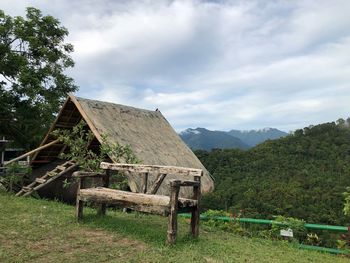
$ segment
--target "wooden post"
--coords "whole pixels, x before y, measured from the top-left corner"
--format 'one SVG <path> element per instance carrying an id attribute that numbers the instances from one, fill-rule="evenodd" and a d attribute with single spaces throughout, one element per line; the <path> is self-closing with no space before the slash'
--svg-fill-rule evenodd
<path id="1" fill-rule="evenodd" d="M 194 194 L 193 199 L 198 201 L 196 202 L 198 202 L 196 207 L 193 208 L 191 216 L 191 233 L 193 237 L 197 238 L 199 234 L 199 227 L 200 213 L 200 209 L 201 189 L 201 177 L 199 176 L 194 176 L 194 181 L 195 181 L 199 182 L 199 186 L 194 186 L 193 189 Z"/>
<path id="2" fill-rule="evenodd" d="M 178 205 L 178 201 L 180 186 L 180 180 L 174 180 L 170 182 L 170 211 L 168 223 L 167 240 L 167 244 L 171 245 L 175 243 L 177 230 L 177 219 Z"/>
<path id="3" fill-rule="evenodd" d="M 110 170 L 106 170 L 106 174 L 102 176 L 102 186 L 108 188 L 109 186 L 109 180 L 111 173 L 111 171 Z M 99 215 L 105 215 L 106 213 L 107 205 L 106 203 L 102 203 L 98 212 Z"/>
<path id="4" fill-rule="evenodd" d="M 83 177 L 81 178 L 79 178 L 78 183 L 77 193 L 76 206 L 76 215 L 77 221 L 80 221 L 83 217 L 83 205 L 84 205 L 82 200 L 80 200 L 80 188 L 81 190 L 84 186 L 84 182 L 85 178 Z"/>
<path id="5" fill-rule="evenodd" d="M 148 185 L 147 186 L 148 182 L 148 174 L 147 172 L 143 174 L 143 180 L 142 193 L 147 193 L 147 189 Z"/>

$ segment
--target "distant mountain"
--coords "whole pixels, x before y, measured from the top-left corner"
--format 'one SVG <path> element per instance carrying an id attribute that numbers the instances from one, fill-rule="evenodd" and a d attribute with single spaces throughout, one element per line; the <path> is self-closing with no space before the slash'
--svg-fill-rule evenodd
<path id="1" fill-rule="evenodd" d="M 211 131 L 204 128 L 199 128 L 193 129 L 189 128 L 179 134 L 185 143 L 191 148 L 195 150 L 201 149 L 204 150 L 210 150 L 215 148 L 219 148 L 223 149 L 230 148 L 247 149 L 252 147 L 269 139 L 277 139 L 288 135 L 287 133 L 274 128 L 266 128 L 259 130 L 242 131 L 238 130 L 232 130 L 228 132 L 222 131 Z"/>
<path id="2" fill-rule="evenodd" d="M 255 130 L 244 131 L 236 130 L 232 130 L 228 132 L 228 134 L 240 139 L 241 140 L 248 145 L 253 147 L 254 146 L 263 142 L 270 139 L 271 140 L 280 138 L 285 136 L 289 134 L 287 133 L 274 128 L 263 128 L 265 129 Z"/>
<path id="3" fill-rule="evenodd" d="M 196 150 L 200 149 L 205 150 L 210 150 L 215 148 L 219 148 L 223 149 L 228 148 L 232 148 L 247 149 L 250 147 L 241 140 L 230 135 L 226 132 L 220 131 L 211 131 L 204 128 L 199 128 L 193 129 L 189 128 L 179 134 L 182 139 L 191 149 Z"/>

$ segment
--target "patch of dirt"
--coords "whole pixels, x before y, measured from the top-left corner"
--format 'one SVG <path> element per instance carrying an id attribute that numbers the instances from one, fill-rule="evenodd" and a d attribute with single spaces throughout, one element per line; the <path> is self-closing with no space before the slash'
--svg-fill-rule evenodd
<path id="1" fill-rule="evenodd" d="M 67 236 L 68 239 L 73 238 L 73 239 L 78 236 L 81 238 L 85 238 L 89 243 L 102 243 L 106 245 L 110 245 L 112 246 L 114 245 L 132 247 L 138 250 L 145 250 L 147 246 L 143 242 L 126 238 L 122 238 L 115 235 L 102 230 L 80 229 L 76 231 L 74 231 Z"/>
<path id="2" fill-rule="evenodd" d="M 210 257 L 207 257 L 207 256 L 202 259 L 204 259 L 206 263 L 219 263 L 223 261 L 219 261 Z"/>
<path id="3" fill-rule="evenodd" d="M 56 262 L 55 254 L 60 254 L 60 259 L 79 259 L 80 255 L 88 254 L 105 253 L 100 251 L 113 250 L 116 254 L 113 256 L 122 257 L 126 254 L 131 253 L 138 252 L 146 250 L 147 245 L 143 242 L 122 237 L 103 230 L 97 230 L 81 228 L 73 230 L 65 235 L 64 232 L 58 236 L 54 236 L 48 235 L 39 240 L 33 241 L 26 241 L 24 245 L 26 251 L 34 252 L 37 255 L 33 257 L 35 262 Z"/>
<path id="4" fill-rule="evenodd" d="M 82 229 L 74 230 L 64 237 L 64 240 L 58 239 L 55 237 L 48 237 L 38 241 L 32 242 L 28 245 L 28 249 L 52 249 L 52 243 L 60 243 L 55 245 L 57 245 L 67 253 L 71 250 L 75 251 L 79 246 L 80 248 L 98 245 L 109 246 L 127 247 L 131 247 L 138 250 L 145 250 L 146 246 L 143 242 L 126 238 L 122 238 L 114 234 L 108 233 L 107 231 L 99 230 L 86 229 L 80 228 Z"/>

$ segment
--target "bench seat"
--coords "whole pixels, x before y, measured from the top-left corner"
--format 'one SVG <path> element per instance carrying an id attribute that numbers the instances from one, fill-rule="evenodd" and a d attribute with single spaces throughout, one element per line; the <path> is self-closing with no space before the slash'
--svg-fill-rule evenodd
<path id="1" fill-rule="evenodd" d="M 119 205 L 126 206 L 137 211 L 153 213 L 164 215 L 168 215 L 170 211 L 170 197 L 162 195 L 152 195 L 140 193 L 136 193 L 124 191 L 103 187 L 96 187 L 94 188 L 80 189 L 79 195 L 79 199 L 83 201 L 88 201 L 101 203 L 105 203 L 111 205 Z M 186 211 L 186 208 L 192 208 L 197 206 L 198 202 L 197 200 L 182 198 L 178 198 L 178 206 L 179 210 Z"/>

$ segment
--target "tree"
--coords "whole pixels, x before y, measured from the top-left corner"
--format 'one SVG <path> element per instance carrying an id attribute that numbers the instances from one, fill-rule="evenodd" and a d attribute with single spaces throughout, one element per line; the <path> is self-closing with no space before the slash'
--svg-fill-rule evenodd
<path id="1" fill-rule="evenodd" d="M 68 34 L 68 30 L 60 25 L 59 21 L 51 16 L 43 16 L 40 10 L 30 7 L 26 11 L 26 17 L 11 17 L 0 10 L 0 135 L 4 135 L 14 140 L 16 144 L 28 149 L 35 146 L 48 128 L 64 99 L 69 92 L 73 92 L 78 89 L 72 78 L 65 75 L 64 70 L 74 66 L 74 62 L 69 55 L 73 50 L 73 45 L 63 42 Z"/>

